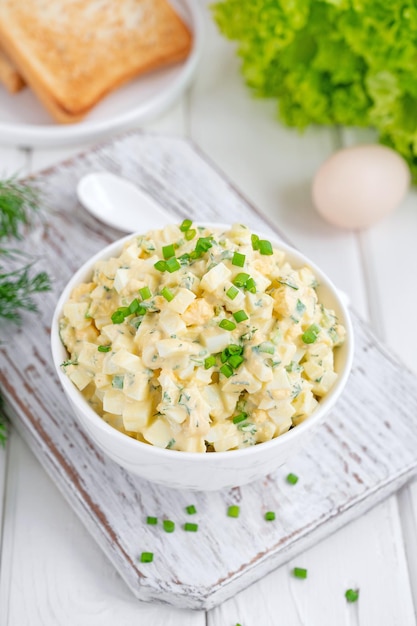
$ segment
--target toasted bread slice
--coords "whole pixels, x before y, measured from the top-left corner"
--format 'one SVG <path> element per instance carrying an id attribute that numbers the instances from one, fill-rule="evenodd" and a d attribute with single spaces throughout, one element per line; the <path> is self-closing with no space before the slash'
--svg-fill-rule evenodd
<path id="1" fill-rule="evenodd" d="M 0 82 L 2 82 L 10 93 L 15 93 L 21 90 L 24 86 L 24 81 L 22 77 L 19 73 L 15 65 L 4 52 L 0 49 Z"/>
<path id="2" fill-rule="evenodd" d="M 57 121 L 65 123 L 75 122 L 83 118 L 100 99 L 123 83 L 147 71 L 185 58 L 191 49 L 192 39 L 189 29 L 166 0 L 24 0 L 0 0 L 0 40 L 6 52 L 16 64 L 24 78 Z"/>

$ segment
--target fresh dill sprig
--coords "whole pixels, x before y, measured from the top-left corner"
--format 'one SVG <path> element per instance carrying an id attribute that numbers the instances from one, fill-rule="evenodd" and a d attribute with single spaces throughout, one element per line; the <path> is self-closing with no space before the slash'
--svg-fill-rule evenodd
<path id="1" fill-rule="evenodd" d="M 51 287 L 49 277 L 45 272 L 41 272 L 31 277 L 30 270 L 33 264 L 29 264 L 10 272 L 0 273 L 0 318 L 18 323 L 22 322 L 20 311 L 23 310 L 34 312 L 38 312 L 38 307 L 33 298 L 33 294 L 49 291 Z"/>
<path id="2" fill-rule="evenodd" d="M 22 225 L 28 225 L 30 213 L 37 210 L 39 205 L 39 191 L 34 185 L 27 182 L 18 180 L 15 175 L 4 180 L 0 180 L 0 239 L 10 238 L 21 239 L 21 233 L 20 229 Z"/>

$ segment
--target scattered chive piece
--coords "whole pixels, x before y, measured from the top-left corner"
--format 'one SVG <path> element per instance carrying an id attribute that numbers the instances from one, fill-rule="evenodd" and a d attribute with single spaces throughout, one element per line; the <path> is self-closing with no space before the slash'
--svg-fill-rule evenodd
<path id="1" fill-rule="evenodd" d="M 232 282 L 237 287 L 244 287 L 249 279 L 250 278 L 249 274 L 243 272 L 236 275 Z"/>
<path id="2" fill-rule="evenodd" d="M 222 363 L 226 363 L 228 360 L 229 356 L 227 351 L 226 349 L 222 351 L 220 358 Z"/>
<path id="3" fill-rule="evenodd" d="M 355 589 L 347 589 L 345 593 L 346 600 L 349 602 L 355 602 L 358 600 L 359 594 L 359 589 L 353 590 Z"/>
<path id="4" fill-rule="evenodd" d="M 233 375 L 233 368 L 229 365 L 226 363 L 220 367 L 220 372 L 225 376 L 228 378 Z"/>
<path id="5" fill-rule="evenodd" d="M 107 353 L 108 352 L 111 350 L 111 346 L 109 345 L 99 345 L 98 347 L 98 351 L 103 353 Z"/>
<path id="6" fill-rule="evenodd" d="M 116 310 L 111 316 L 111 321 L 112 319 L 113 324 L 119 324 L 123 323 L 125 318 L 125 314 L 120 310 Z"/>
<path id="7" fill-rule="evenodd" d="M 213 246 L 212 241 L 213 237 L 211 236 L 207 236 L 209 237 L 203 237 L 198 239 L 195 250 L 197 254 L 201 255 L 204 251 L 205 252 Z"/>
<path id="8" fill-rule="evenodd" d="M 180 264 L 176 258 L 174 256 L 166 261 L 166 268 L 169 273 L 172 273 L 177 270 L 180 269 Z"/>
<path id="9" fill-rule="evenodd" d="M 235 344 L 230 344 L 225 350 L 226 352 L 229 356 L 234 355 L 241 355 L 243 352 L 243 346 L 242 346 Z"/>
<path id="10" fill-rule="evenodd" d="M 249 291 L 251 293 L 256 293 L 256 284 L 253 278 L 251 276 L 246 282 L 245 286 L 248 292 Z"/>
<path id="11" fill-rule="evenodd" d="M 243 412 L 233 417 L 233 420 L 232 420 L 234 424 L 237 424 L 247 419 L 247 414 Z"/>
<path id="12" fill-rule="evenodd" d="M 184 219 L 179 228 L 180 228 L 180 231 L 185 232 L 189 230 L 192 224 L 192 220 L 188 219 Z"/>
<path id="13" fill-rule="evenodd" d="M 198 524 L 196 523 L 192 523 L 186 522 L 183 527 L 185 531 L 197 532 L 198 530 Z"/>
<path id="14" fill-rule="evenodd" d="M 248 319 L 248 316 L 244 310 L 240 310 L 232 314 L 237 323 L 239 323 Z"/>
<path id="15" fill-rule="evenodd" d="M 149 563 L 153 561 L 153 556 L 154 556 L 152 552 L 142 552 L 141 554 L 140 561 L 143 563 Z"/>
<path id="16" fill-rule="evenodd" d="M 139 289 L 139 292 L 142 298 L 142 300 L 145 300 L 151 298 L 152 294 L 149 287 L 147 286 L 146 286 Z"/>
<path id="17" fill-rule="evenodd" d="M 163 520 L 163 528 L 165 531 L 166 532 L 170 533 L 174 532 L 175 528 L 175 522 L 174 522 L 171 520 Z"/>
<path id="18" fill-rule="evenodd" d="M 157 525 L 158 519 L 157 521 L 157 517 L 149 516 L 148 515 L 146 522 L 147 524 L 152 525 Z"/>
<path id="19" fill-rule="evenodd" d="M 295 485 L 298 481 L 299 480 L 298 476 L 292 473 L 289 473 L 286 478 L 287 482 L 292 485 Z"/>
<path id="20" fill-rule="evenodd" d="M 320 329 L 316 324 L 312 324 L 302 335 L 301 338 L 304 343 L 309 344 L 314 343 L 319 335 Z"/>
<path id="21" fill-rule="evenodd" d="M 236 328 L 236 324 L 230 320 L 226 319 L 224 319 L 219 323 L 219 327 L 225 330 L 232 331 Z"/>
<path id="22" fill-rule="evenodd" d="M 240 511 L 240 507 L 236 505 L 232 505 L 228 507 L 227 514 L 230 517 L 236 518 L 239 517 Z"/>
<path id="23" fill-rule="evenodd" d="M 167 271 L 166 270 L 166 262 L 163 260 L 158 260 L 154 265 L 155 269 L 156 269 L 161 272 Z"/>
<path id="24" fill-rule="evenodd" d="M 261 255 L 272 255 L 273 251 L 271 243 L 267 240 L 259 240 L 258 243 L 258 249 Z"/>
<path id="25" fill-rule="evenodd" d="M 252 246 L 253 250 L 258 250 L 259 248 L 259 236 L 255 234 L 252 234 L 251 237 Z"/>
<path id="26" fill-rule="evenodd" d="M 174 295 L 168 287 L 164 287 L 161 291 L 161 295 L 169 302 L 173 300 L 174 296 Z"/>
<path id="27" fill-rule="evenodd" d="M 178 261 L 182 264 L 180 265 L 185 265 L 189 262 L 190 258 L 190 254 L 189 253 L 185 253 L 179 257 L 178 256 Z"/>
<path id="28" fill-rule="evenodd" d="M 265 513 L 265 517 L 264 515 L 266 521 L 274 521 L 276 518 L 275 512 L 271 511 L 269 511 Z"/>
<path id="29" fill-rule="evenodd" d="M 246 256 L 236 251 L 235 251 L 233 255 L 232 261 L 232 265 L 234 265 L 240 267 L 244 267 Z"/>
<path id="30" fill-rule="evenodd" d="M 195 229 L 191 229 L 187 231 L 186 231 L 184 236 L 187 241 L 191 241 L 196 235 L 196 231 L 197 232 Z"/>
<path id="31" fill-rule="evenodd" d="M 232 286 L 227 290 L 226 295 L 232 300 L 234 300 L 238 294 L 239 292 L 239 290 L 234 286 Z"/>
<path id="32" fill-rule="evenodd" d="M 205 369 L 209 369 L 215 365 L 216 363 L 216 357 L 213 355 L 211 355 L 205 359 L 204 363 L 204 367 Z"/>
<path id="33" fill-rule="evenodd" d="M 130 314 L 134 314 L 140 308 L 140 304 L 137 298 L 136 298 L 130 303 L 129 308 L 129 310 Z"/>
<path id="34" fill-rule="evenodd" d="M 173 244 L 170 244 L 162 247 L 162 252 L 165 260 L 167 260 L 175 256 L 175 249 Z"/>
<path id="35" fill-rule="evenodd" d="M 240 355 L 233 355 L 229 357 L 228 362 L 234 369 L 238 368 L 244 360 L 244 358 Z"/>
<path id="36" fill-rule="evenodd" d="M 297 578 L 302 579 L 306 579 L 307 577 L 307 569 L 298 567 L 295 567 L 293 570 L 293 575 Z"/>
<path id="37" fill-rule="evenodd" d="M 186 507 L 186 511 L 189 515 L 196 514 L 197 512 L 195 505 L 189 505 Z"/>

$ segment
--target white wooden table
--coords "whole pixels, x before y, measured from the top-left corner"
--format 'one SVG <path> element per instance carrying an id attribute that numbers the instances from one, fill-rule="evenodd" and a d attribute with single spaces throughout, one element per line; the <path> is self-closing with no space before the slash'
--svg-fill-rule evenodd
<path id="1" fill-rule="evenodd" d="M 0 586 L 0 626 L 121 626 L 135 624 L 174 626 L 281 626 L 396 626 L 416 625 L 417 591 L 417 484 L 410 484 L 389 499 L 230 600 L 206 613 L 141 602 L 135 599 L 17 433 L 12 430 L 6 450 L 0 450 L 0 509 L 1 535 Z M 353 305 L 405 364 L 417 373 L 417 333 L 415 329 L 417 257 L 417 195 L 415 189 L 395 214 L 368 231 L 359 234 L 338 231 L 324 223 L 313 210 L 309 192 L 312 177 L 323 160 L 339 147 L 374 139 L 372 133 L 315 129 L 300 135 L 279 125 L 275 118 L 275 103 L 252 99 L 241 80 L 233 47 L 219 35 L 206 8 L 207 33 L 203 58 L 193 85 L 173 109 L 145 128 L 190 138 L 264 214 L 274 221 L 292 242 L 326 270 L 333 280 L 349 294 Z M 34 172 L 89 147 L 80 145 L 60 149 L 0 148 L 0 173 Z M 349 587 L 361 589 L 358 603 L 348 604 L 343 595 Z M 297 580 L 290 574 L 294 565 L 308 568 L 308 580 Z"/>

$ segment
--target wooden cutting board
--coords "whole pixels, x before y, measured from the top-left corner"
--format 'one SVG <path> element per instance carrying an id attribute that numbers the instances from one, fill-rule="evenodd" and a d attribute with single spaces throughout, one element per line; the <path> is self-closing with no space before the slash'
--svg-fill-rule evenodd
<path id="1" fill-rule="evenodd" d="M 122 235 L 91 218 L 77 202 L 75 191 L 77 181 L 85 173 L 103 169 L 122 174 L 147 191 L 179 221 L 187 217 L 200 221 L 239 221 L 261 231 L 278 233 L 189 142 L 182 140 L 134 132 L 39 174 L 35 179 L 44 194 L 45 217 L 22 242 L 27 251 L 39 253 L 38 270 L 45 269 L 53 278 L 53 292 L 42 296 L 41 316 L 26 316 L 22 328 L 1 328 L 0 363 L 0 386 L 4 395 L 7 414 L 136 596 L 142 600 L 162 601 L 180 607 L 207 609 L 218 604 L 354 518 L 403 485 L 417 470 L 417 430 L 412 426 L 417 400 L 417 380 L 374 336 L 368 326 L 353 312 L 356 341 L 355 363 L 347 388 L 327 423 L 320 427 L 309 449 L 295 457 L 289 465 L 251 485 L 214 493 L 173 491 L 133 477 L 100 453 L 88 438 L 71 413 L 52 367 L 49 342 L 50 324 L 57 297 L 70 276 L 89 256 Z M 240 504 L 241 514 L 236 520 L 226 515 L 229 504 Z M 162 530 L 161 519 L 176 521 L 176 531 L 169 534 Z M 143 550 L 154 552 L 154 562 L 142 564 L 138 558 Z M 185 532 L 182 527 L 186 520 L 199 523 L 198 533 Z M 297 484 L 291 487 L 284 478 L 290 470 L 300 477 Z M 275 522 L 265 522 L 264 513 L 270 510 L 277 512 Z M 159 523 L 152 527 L 145 522 L 148 515 L 158 517 Z M 190 517 L 184 508 L 193 503 L 198 512 Z"/>

